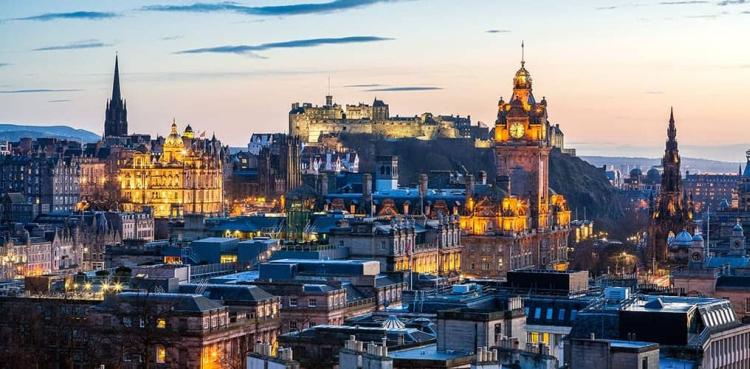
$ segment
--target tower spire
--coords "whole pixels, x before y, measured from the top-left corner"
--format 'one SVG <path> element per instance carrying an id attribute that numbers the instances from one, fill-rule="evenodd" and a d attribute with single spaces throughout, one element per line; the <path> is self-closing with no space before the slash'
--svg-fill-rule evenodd
<path id="1" fill-rule="evenodd" d="M 521 47 L 522 55 L 521 60 L 521 64 L 523 68 L 525 64 L 525 47 L 524 42 L 522 39 Z"/>
<path id="2" fill-rule="evenodd" d="M 114 74 L 113 87 L 112 96 L 111 100 L 118 103 L 121 98 L 120 88 L 119 75 L 119 69 L 118 56 L 116 53 L 115 67 Z"/>

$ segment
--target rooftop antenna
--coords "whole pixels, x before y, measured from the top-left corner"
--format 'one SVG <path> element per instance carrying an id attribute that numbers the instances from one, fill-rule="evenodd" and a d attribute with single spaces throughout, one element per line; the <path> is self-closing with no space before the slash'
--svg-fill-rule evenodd
<path id="1" fill-rule="evenodd" d="M 522 55 L 521 62 L 522 68 L 525 64 L 525 47 L 524 42 L 522 39 L 521 47 Z"/>

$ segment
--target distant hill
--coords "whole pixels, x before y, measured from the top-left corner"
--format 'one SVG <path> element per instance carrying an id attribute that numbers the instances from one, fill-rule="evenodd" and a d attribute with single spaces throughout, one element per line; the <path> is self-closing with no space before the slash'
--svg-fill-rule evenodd
<path id="1" fill-rule="evenodd" d="M 92 132 L 86 130 L 73 128 L 65 125 L 43 126 L 38 126 L 11 124 L 0 124 L 0 140 L 7 141 L 17 141 L 23 138 L 54 138 L 74 140 L 86 143 L 99 141 L 101 137 Z"/>
<path id="2" fill-rule="evenodd" d="M 644 172 L 652 167 L 661 165 L 661 158 L 627 157 L 593 156 L 582 156 L 581 158 L 593 165 L 599 167 L 606 165 L 612 165 L 624 172 L 626 176 L 630 169 L 639 168 Z M 736 173 L 738 170 L 738 163 L 696 158 L 682 157 L 681 168 L 682 171 L 688 171 L 692 173 Z"/>

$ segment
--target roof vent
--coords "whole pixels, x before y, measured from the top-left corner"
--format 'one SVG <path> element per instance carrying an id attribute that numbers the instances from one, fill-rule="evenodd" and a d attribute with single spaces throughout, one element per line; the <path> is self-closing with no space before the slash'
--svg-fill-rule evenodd
<path id="1" fill-rule="evenodd" d="M 656 298 L 648 302 L 644 305 L 645 308 L 652 309 L 662 309 L 664 306 L 662 301 L 660 298 Z"/>

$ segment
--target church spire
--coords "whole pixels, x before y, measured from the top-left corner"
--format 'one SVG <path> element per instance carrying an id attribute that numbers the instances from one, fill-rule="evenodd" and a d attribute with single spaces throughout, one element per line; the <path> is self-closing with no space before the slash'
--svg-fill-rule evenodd
<path id="1" fill-rule="evenodd" d="M 525 65 L 525 47 L 524 42 L 522 39 L 521 48 L 521 66 L 524 67 Z"/>
<path id="2" fill-rule="evenodd" d="M 119 68 L 118 57 L 116 54 L 115 65 L 114 73 L 113 88 L 111 101 L 118 102 L 121 98 L 120 88 L 119 75 Z"/>
<path id="3" fill-rule="evenodd" d="M 667 132 L 669 141 L 675 141 L 676 137 L 676 129 L 674 116 L 673 107 L 670 107 L 670 114 L 668 130 Z"/>

